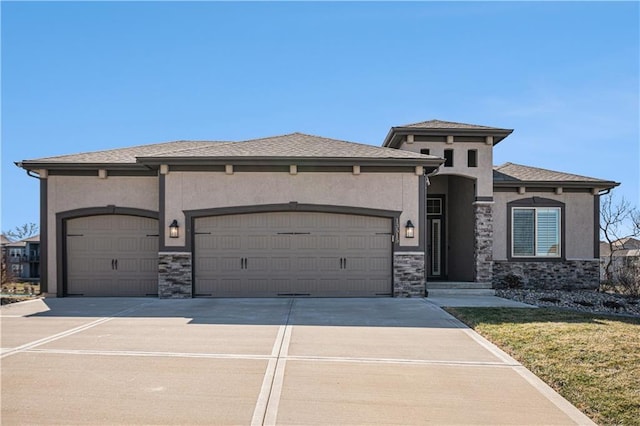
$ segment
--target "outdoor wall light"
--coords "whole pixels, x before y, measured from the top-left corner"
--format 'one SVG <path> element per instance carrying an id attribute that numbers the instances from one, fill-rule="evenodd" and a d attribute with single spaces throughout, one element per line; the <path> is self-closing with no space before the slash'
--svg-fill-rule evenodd
<path id="1" fill-rule="evenodd" d="M 169 226 L 169 230 L 170 230 L 169 234 L 170 238 L 178 238 L 179 236 L 179 227 L 178 223 L 176 219 L 174 219 L 172 223 Z"/>
<path id="2" fill-rule="evenodd" d="M 414 238 L 414 230 L 415 228 L 411 221 L 412 220 L 408 220 L 406 225 L 405 228 L 405 237 L 408 238 Z"/>

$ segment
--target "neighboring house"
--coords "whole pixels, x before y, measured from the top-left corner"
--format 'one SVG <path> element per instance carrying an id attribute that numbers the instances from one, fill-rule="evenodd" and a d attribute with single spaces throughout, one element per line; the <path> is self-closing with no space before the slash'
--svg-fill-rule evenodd
<path id="1" fill-rule="evenodd" d="M 14 279 L 18 279 L 22 281 L 39 281 L 40 277 L 40 243 L 39 236 L 36 236 L 22 240 L 13 242 L 8 239 L 3 234 L 2 239 L 2 255 L 8 272 Z"/>
<path id="2" fill-rule="evenodd" d="M 180 141 L 24 161 L 16 164 L 40 178 L 43 291 L 51 295 L 192 297 L 197 296 L 423 296 L 432 282 L 461 282 L 499 285 L 506 275 L 514 273 L 531 286 L 594 288 L 599 284 L 599 194 L 616 186 L 614 182 L 508 163 L 495 169 L 492 164 L 494 146 L 510 135 L 513 130 L 433 120 L 391 128 L 381 148 L 298 133 L 239 142 Z"/>
<path id="3" fill-rule="evenodd" d="M 611 248 L 607 242 L 600 242 L 600 280 L 606 279 L 606 267 L 610 261 L 612 265 L 610 269 L 611 273 L 616 274 L 624 268 L 637 266 L 640 267 L 640 240 L 630 237 L 613 241 L 613 256 L 611 256 Z"/>

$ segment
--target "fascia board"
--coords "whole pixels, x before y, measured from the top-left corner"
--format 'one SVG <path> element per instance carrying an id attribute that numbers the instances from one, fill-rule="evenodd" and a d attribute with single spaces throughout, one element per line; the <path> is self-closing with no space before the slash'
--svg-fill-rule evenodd
<path id="1" fill-rule="evenodd" d="M 612 181 L 520 181 L 498 182 L 494 181 L 493 186 L 496 187 L 514 188 L 521 187 L 545 187 L 553 188 L 557 187 L 572 188 L 595 188 L 593 187 L 612 188 L 620 185 L 620 183 Z"/>
<path id="2" fill-rule="evenodd" d="M 440 166 L 444 161 L 442 158 L 319 158 L 297 157 L 282 158 L 264 157 L 213 157 L 209 158 L 203 157 L 191 158 L 187 157 L 181 158 L 177 157 L 171 158 L 143 157 L 139 157 L 137 162 L 150 166 L 156 166 L 161 164 L 176 165 L 224 165 L 228 164 L 239 165 L 289 165 L 293 164 L 302 165 L 325 166 L 353 165 L 370 166 L 399 166 L 397 165 L 436 167 Z"/>

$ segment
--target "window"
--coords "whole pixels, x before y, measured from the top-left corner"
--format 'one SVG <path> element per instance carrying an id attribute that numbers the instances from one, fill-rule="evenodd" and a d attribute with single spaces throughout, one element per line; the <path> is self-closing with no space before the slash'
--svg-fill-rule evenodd
<path id="1" fill-rule="evenodd" d="M 445 160 L 444 167 L 453 167 L 453 150 L 451 149 L 445 149 L 444 152 L 444 156 Z"/>
<path id="2" fill-rule="evenodd" d="M 432 215 L 441 215 L 442 213 L 442 199 L 438 198 L 427 198 L 427 214 Z"/>
<path id="3" fill-rule="evenodd" d="M 468 156 L 467 161 L 468 159 L 468 167 L 477 167 L 477 150 L 473 149 L 467 151 Z"/>
<path id="4" fill-rule="evenodd" d="M 430 149 L 425 148 L 420 150 L 420 153 L 424 155 L 430 155 Z"/>
<path id="5" fill-rule="evenodd" d="M 561 208 L 557 207 L 514 207 L 512 210 L 512 257 L 560 257 L 561 213 Z"/>

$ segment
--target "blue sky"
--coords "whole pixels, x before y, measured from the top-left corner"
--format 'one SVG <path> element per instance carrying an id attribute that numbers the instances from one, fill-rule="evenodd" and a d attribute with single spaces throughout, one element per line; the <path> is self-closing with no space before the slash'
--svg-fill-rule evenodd
<path id="1" fill-rule="evenodd" d="M 616 192 L 636 205 L 640 205 L 639 2 L 407 2 L 237 3 L 219 2 L 2 2 L 2 230 L 38 220 L 38 182 L 13 165 L 18 160 L 184 139 L 213 140 L 240 140 L 298 131 L 379 146 L 390 127 L 434 118 L 515 129 L 514 133 L 496 147 L 494 164 L 513 162 L 623 182 Z"/>

